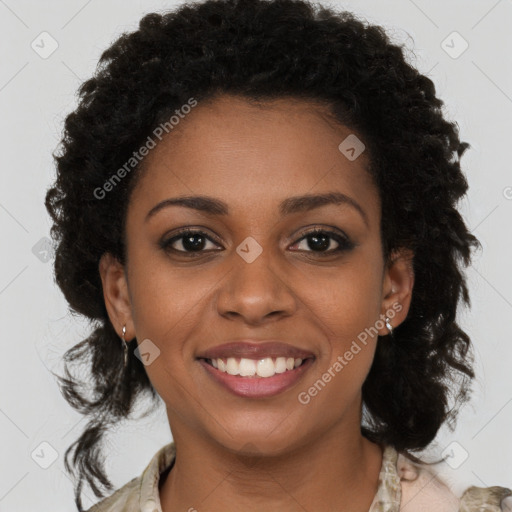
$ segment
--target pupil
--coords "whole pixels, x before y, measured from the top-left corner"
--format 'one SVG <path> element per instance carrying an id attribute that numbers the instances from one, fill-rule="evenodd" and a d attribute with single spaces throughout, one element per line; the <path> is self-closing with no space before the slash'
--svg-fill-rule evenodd
<path id="1" fill-rule="evenodd" d="M 313 247 L 311 243 L 308 244 L 311 249 L 315 248 L 318 249 L 323 250 L 328 248 L 329 246 L 329 237 L 323 234 L 313 234 L 315 235 L 310 235 L 310 241 L 313 240 Z M 321 240 L 320 242 L 318 241 Z"/>
<path id="2" fill-rule="evenodd" d="M 191 250 L 191 251 L 204 249 L 203 248 L 204 244 L 204 237 L 198 234 L 193 234 L 183 238 L 183 245 L 186 250 Z M 196 239 L 195 243 L 194 244 L 193 240 Z M 199 239 L 199 242 L 197 242 L 197 239 Z"/>

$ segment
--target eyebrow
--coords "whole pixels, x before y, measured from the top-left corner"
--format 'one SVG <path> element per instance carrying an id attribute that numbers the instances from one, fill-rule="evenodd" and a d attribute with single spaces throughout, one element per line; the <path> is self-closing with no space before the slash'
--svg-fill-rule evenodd
<path id="1" fill-rule="evenodd" d="M 367 227 L 369 226 L 368 216 L 359 204 L 352 198 L 340 192 L 332 192 L 323 194 L 311 195 L 313 194 L 291 197 L 286 199 L 281 202 L 279 206 L 279 212 L 281 216 L 307 211 L 327 205 L 332 204 L 343 204 L 348 205 L 359 212 Z M 174 206 L 181 206 L 203 212 L 207 214 L 225 216 L 229 214 L 229 208 L 226 203 L 218 199 L 212 197 L 200 195 L 201 196 L 184 196 L 163 200 L 153 207 L 148 213 L 145 219 L 147 221 L 158 212 L 167 207 Z"/>

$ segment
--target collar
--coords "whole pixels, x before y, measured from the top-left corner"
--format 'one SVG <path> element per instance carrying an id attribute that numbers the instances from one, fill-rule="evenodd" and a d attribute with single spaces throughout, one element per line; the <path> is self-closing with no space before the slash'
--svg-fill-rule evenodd
<path id="1" fill-rule="evenodd" d="M 371 505 L 369 512 L 399 512 L 401 497 L 401 491 L 400 476 L 403 472 L 403 468 L 397 469 L 398 454 L 392 446 L 388 445 L 383 448 L 383 455 L 377 492 Z M 159 483 L 161 474 L 167 469 L 174 465 L 176 450 L 175 443 L 171 442 L 161 448 L 153 457 L 144 471 L 141 477 L 139 493 L 140 512 L 162 512 L 159 496 Z"/>
<path id="2" fill-rule="evenodd" d="M 159 483 L 161 474 L 168 468 L 174 465 L 176 451 L 174 441 L 164 446 L 155 454 L 142 474 L 140 486 L 140 496 L 139 503 L 141 512 L 162 512 L 159 494 Z"/>

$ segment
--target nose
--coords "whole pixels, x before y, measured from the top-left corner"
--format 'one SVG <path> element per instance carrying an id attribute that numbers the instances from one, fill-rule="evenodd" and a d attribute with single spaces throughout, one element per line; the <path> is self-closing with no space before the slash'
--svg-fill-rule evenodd
<path id="1" fill-rule="evenodd" d="M 217 309 L 220 315 L 230 319 L 237 318 L 243 319 L 245 323 L 252 325 L 258 325 L 273 319 L 290 316 L 294 313 L 297 307 L 297 301 L 286 275 L 279 269 L 279 265 L 273 264 L 270 252 L 264 250 L 253 262 L 248 262 L 234 252 L 232 256 L 233 260 L 232 269 L 222 281 L 220 290 L 217 295 Z"/>

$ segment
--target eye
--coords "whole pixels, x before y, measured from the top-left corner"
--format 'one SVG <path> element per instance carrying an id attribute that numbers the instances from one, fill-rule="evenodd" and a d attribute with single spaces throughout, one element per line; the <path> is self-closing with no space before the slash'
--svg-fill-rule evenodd
<path id="1" fill-rule="evenodd" d="M 294 245 L 303 245 L 300 247 L 291 249 L 294 250 L 317 253 L 319 256 L 330 255 L 353 249 L 356 245 L 348 239 L 348 237 L 340 233 L 322 228 L 316 228 L 306 232 L 301 233 L 301 237 Z M 208 236 L 204 231 L 188 228 L 184 228 L 170 238 L 164 239 L 159 243 L 160 247 L 166 251 L 176 253 L 190 257 L 200 256 L 202 253 L 217 249 L 218 243 Z M 338 245 L 333 248 L 331 246 L 333 241 Z M 208 243 L 212 244 L 213 248 L 208 249 Z"/>
<path id="2" fill-rule="evenodd" d="M 295 245 L 303 245 L 301 249 L 300 247 L 296 250 L 306 250 L 306 252 L 312 252 L 329 255 L 353 249 L 355 246 L 346 236 L 334 231 L 318 228 L 316 228 L 302 235 L 303 235 Z M 330 248 L 333 240 L 338 245 L 334 248 Z M 308 246 L 311 250 L 308 251 Z"/>
<path id="3" fill-rule="evenodd" d="M 208 249 L 204 246 L 209 242 L 213 244 L 212 239 L 206 235 L 203 231 L 186 228 L 178 232 L 178 234 L 168 239 L 164 239 L 160 243 L 161 248 L 168 251 L 185 254 L 191 256 L 195 255 L 192 253 L 200 253 Z"/>

